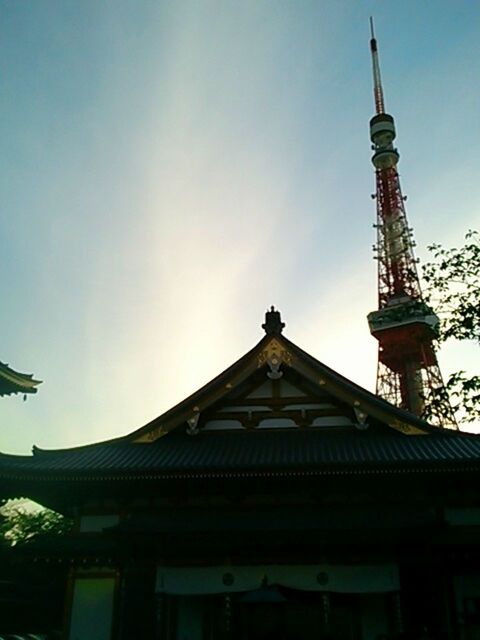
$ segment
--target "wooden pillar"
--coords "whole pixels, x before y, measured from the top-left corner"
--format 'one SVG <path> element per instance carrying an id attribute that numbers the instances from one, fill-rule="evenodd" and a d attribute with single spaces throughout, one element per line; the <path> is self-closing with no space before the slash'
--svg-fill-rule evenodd
<path id="1" fill-rule="evenodd" d="M 156 621 L 157 616 L 155 594 L 155 568 L 134 561 L 125 566 L 122 572 L 118 621 L 117 639 L 122 640 L 129 640 L 136 637 L 141 638 L 154 638 L 157 626 Z"/>
<path id="2" fill-rule="evenodd" d="M 435 557 L 427 552 L 423 556 L 413 555 L 401 568 L 401 591 L 404 619 L 404 629 L 407 633 L 419 636 L 423 633 L 441 640 L 450 640 L 454 638 L 455 632 L 452 623 L 452 599 L 449 595 L 449 577 L 445 560 L 440 556 Z"/>
<path id="3" fill-rule="evenodd" d="M 225 635 L 228 639 L 231 635 L 232 629 L 232 598 L 231 594 L 225 594 L 223 598 L 224 600 L 224 623 Z"/>
<path id="4" fill-rule="evenodd" d="M 155 624 L 153 638 L 155 640 L 163 640 L 162 628 L 164 617 L 165 597 L 163 593 L 155 593 Z"/>
<path id="5" fill-rule="evenodd" d="M 404 626 L 402 606 L 402 601 L 400 592 L 395 592 L 390 595 L 391 615 L 391 625 L 394 635 L 401 635 L 404 631 Z"/>
<path id="6" fill-rule="evenodd" d="M 330 610 L 331 606 L 330 595 L 328 592 L 323 592 L 321 595 L 322 619 L 322 626 L 326 633 L 330 632 Z"/>

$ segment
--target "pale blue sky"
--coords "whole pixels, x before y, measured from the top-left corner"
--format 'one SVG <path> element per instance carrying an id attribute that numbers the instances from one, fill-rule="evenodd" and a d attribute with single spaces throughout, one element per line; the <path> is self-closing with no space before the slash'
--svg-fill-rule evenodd
<path id="1" fill-rule="evenodd" d="M 1 399 L 2 432 L 0 450 L 26 454 L 33 444 L 52 449 L 118 436 L 134 430 L 195 390 L 249 349 L 260 337 L 264 311 L 271 303 L 279 307 L 287 324 L 286 335 L 325 363 L 369 389 L 375 388 L 376 342 L 369 334 L 365 315 L 376 306 L 376 274 L 370 246 L 374 243 L 374 180 L 367 123 L 373 114 L 368 17 L 375 15 L 387 109 L 396 117 L 402 184 L 421 260 L 429 243 L 459 244 L 467 228 L 480 226 L 480 183 L 478 179 L 480 83 L 480 3 L 452 1 L 243 1 L 4 0 L 0 4 L 1 265 L 0 360 L 44 380 L 36 397 Z M 476 346 L 447 347 L 440 357 L 444 372 L 473 366 L 479 355 Z"/>

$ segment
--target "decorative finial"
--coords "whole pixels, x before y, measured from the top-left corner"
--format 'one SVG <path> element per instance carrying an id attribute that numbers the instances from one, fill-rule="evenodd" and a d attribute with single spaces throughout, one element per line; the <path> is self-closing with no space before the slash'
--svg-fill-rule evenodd
<path id="1" fill-rule="evenodd" d="M 272 305 L 269 311 L 266 312 L 265 319 L 265 323 L 261 325 L 265 331 L 267 335 L 277 335 L 281 334 L 283 329 L 286 325 L 281 320 L 281 315 L 279 311 L 275 310 L 275 307 Z"/>

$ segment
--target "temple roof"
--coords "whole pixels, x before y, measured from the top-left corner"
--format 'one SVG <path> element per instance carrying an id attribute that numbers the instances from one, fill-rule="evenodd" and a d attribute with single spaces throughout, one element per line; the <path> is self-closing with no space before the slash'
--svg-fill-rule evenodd
<path id="1" fill-rule="evenodd" d="M 42 383 L 41 381 L 33 379 L 32 374 L 25 374 L 17 372 L 12 369 L 6 364 L 0 362 L 0 396 L 9 395 L 19 393 L 35 393 L 38 391 L 35 387 Z"/>
<path id="2" fill-rule="evenodd" d="M 290 475 L 359 474 L 409 470 L 480 469 L 480 437 L 433 427 L 423 420 L 390 404 L 342 376 L 311 356 L 285 337 L 282 332 L 284 326 L 278 313 L 271 309 L 263 326 L 266 334 L 253 348 L 213 380 L 173 408 L 139 429 L 117 439 L 64 450 L 42 450 L 34 447 L 34 456 L 0 455 L 0 477 L 12 480 L 66 480 L 86 482 L 106 478 L 113 480 Z"/>
<path id="3" fill-rule="evenodd" d="M 364 432 L 330 428 L 269 430 L 206 433 L 193 438 L 184 432 L 173 432 L 149 446 L 125 442 L 107 443 L 63 451 L 37 451 L 34 456 L 0 455 L 0 477 L 37 480 L 57 479 L 87 482 L 102 480 L 126 480 L 130 479 L 159 480 L 190 478 L 221 478 L 289 475 L 304 476 L 376 474 L 380 472 L 460 470 L 480 469 L 480 437 L 453 432 L 432 434 L 428 436 L 406 436 L 397 432 L 382 432 L 379 428 Z"/>
<path id="4" fill-rule="evenodd" d="M 309 405 L 328 400 L 334 413 L 329 414 L 326 406 L 325 417 L 333 416 L 336 411 L 349 412 L 354 422 L 361 428 L 363 423 L 367 424 L 369 418 L 376 419 L 405 434 L 419 435 L 438 430 L 422 419 L 394 406 L 344 377 L 316 359 L 282 335 L 283 324 L 278 313 L 272 308 L 262 326 L 267 334 L 251 350 L 211 381 L 180 403 L 144 426 L 121 439 L 133 442 L 150 443 L 183 425 L 193 434 L 202 429 L 202 415 L 221 404 L 225 405 L 220 410 L 228 412 L 228 406 L 242 406 L 246 412 L 256 413 L 253 405 L 266 405 L 298 406 L 300 412 L 302 403 L 306 412 Z M 281 420 L 284 414 L 273 412 L 271 419 Z M 268 419 L 265 413 L 262 419 Z"/>

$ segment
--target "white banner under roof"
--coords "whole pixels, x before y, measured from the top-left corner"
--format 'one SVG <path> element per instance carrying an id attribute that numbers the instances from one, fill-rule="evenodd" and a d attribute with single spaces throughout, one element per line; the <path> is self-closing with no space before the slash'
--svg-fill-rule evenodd
<path id="1" fill-rule="evenodd" d="M 277 565 L 243 566 L 185 567 L 158 567 L 156 590 L 160 593 L 183 595 L 193 595 L 241 592 L 259 589 L 263 585 L 276 585 L 300 590 L 345 593 L 377 593 L 390 592 L 399 590 L 398 566 L 393 563 L 389 564 L 363 565 Z"/>

